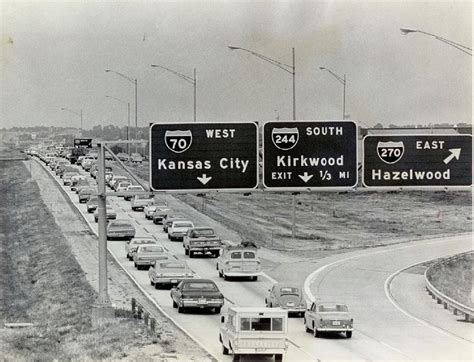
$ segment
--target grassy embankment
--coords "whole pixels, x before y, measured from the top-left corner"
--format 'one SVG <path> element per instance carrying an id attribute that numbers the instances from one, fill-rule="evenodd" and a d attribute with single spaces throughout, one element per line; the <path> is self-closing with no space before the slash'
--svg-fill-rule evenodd
<path id="1" fill-rule="evenodd" d="M 128 349 L 158 343 L 158 339 L 152 336 L 143 324 L 131 319 L 116 318 L 103 328 L 94 328 L 91 323 L 90 313 L 92 305 L 96 298 L 96 293 L 86 281 L 83 271 L 72 255 L 66 240 L 42 200 L 36 183 L 30 178 L 28 170 L 20 162 L 1 162 L 0 167 L 0 312 L 0 319 L 3 323 L 10 322 L 32 322 L 35 326 L 23 329 L 6 329 L 0 324 L 0 356 L 7 360 L 30 359 L 40 360 L 91 359 L 121 358 L 127 356 Z M 162 350 L 161 345 L 156 345 L 156 350 Z"/>
<path id="2" fill-rule="evenodd" d="M 443 262 L 443 259 L 439 260 L 439 267 L 434 267 L 428 275 L 428 277 L 433 286 L 446 295 L 463 304 L 469 306 L 474 307 L 472 290 L 473 286 L 473 252 L 465 254 L 456 259 Z"/>

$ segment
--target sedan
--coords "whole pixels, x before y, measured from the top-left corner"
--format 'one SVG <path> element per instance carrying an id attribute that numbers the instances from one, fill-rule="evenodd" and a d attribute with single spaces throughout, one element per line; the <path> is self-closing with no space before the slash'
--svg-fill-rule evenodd
<path id="1" fill-rule="evenodd" d="M 224 296 L 219 290 L 216 284 L 211 279 L 191 279 L 181 281 L 177 286 L 172 288 L 170 293 L 173 304 L 173 308 L 178 308 L 178 313 L 184 313 L 188 307 L 189 308 L 212 309 L 216 314 L 220 313 L 222 307 L 224 303 Z"/>
<path id="2" fill-rule="evenodd" d="M 130 184 L 124 191 L 124 200 L 129 201 L 131 200 L 134 195 L 133 192 L 142 191 L 144 191 L 143 187 L 139 185 L 134 185 Z"/>
<path id="3" fill-rule="evenodd" d="M 131 222 L 127 220 L 113 220 L 108 223 L 107 228 L 107 240 L 119 238 L 131 239 L 135 237 L 136 232 L 135 228 Z"/>
<path id="4" fill-rule="evenodd" d="M 162 224 L 168 213 L 172 212 L 172 210 L 168 208 L 157 208 L 153 214 L 152 219 L 154 224 Z"/>
<path id="5" fill-rule="evenodd" d="M 144 210 L 145 218 L 148 219 L 152 219 L 154 213 L 158 207 L 159 206 L 152 204 L 148 204 L 150 205 L 145 206 Z"/>
<path id="6" fill-rule="evenodd" d="M 132 238 L 134 239 L 128 241 L 125 246 L 126 256 L 131 262 L 133 259 L 133 254 L 138 248 L 138 246 L 143 245 L 158 245 L 157 241 L 153 239 L 147 238 Z"/>
<path id="7" fill-rule="evenodd" d="M 161 246 L 157 245 L 140 245 L 137 249 L 133 254 L 133 259 L 135 268 L 140 269 L 155 265 L 156 262 L 160 260 L 168 260 L 169 256 L 168 252 Z"/>
<path id="8" fill-rule="evenodd" d="M 267 307 L 278 307 L 287 310 L 289 314 L 294 313 L 303 316 L 306 310 L 306 302 L 304 298 L 302 289 L 299 287 L 294 285 L 282 283 L 275 283 L 269 291 L 269 295 L 265 299 L 265 303 Z"/>
<path id="9" fill-rule="evenodd" d="M 194 273 L 189 267 L 185 261 L 177 260 L 171 260 L 169 261 L 157 261 L 154 266 L 149 269 L 148 275 L 150 280 L 150 284 L 157 289 L 161 287 L 168 286 L 172 286 L 176 285 L 180 282 L 185 279 L 194 279 Z"/>
<path id="10" fill-rule="evenodd" d="M 95 188 L 94 187 L 86 186 L 83 187 L 81 186 L 78 192 L 79 203 L 85 203 L 90 200 L 91 195 L 95 194 L 97 192 Z"/>
<path id="11" fill-rule="evenodd" d="M 320 337 L 323 332 L 345 333 L 346 338 L 351 338 L 353 330 L 353 319 L 349 313 L 347 305 L 341 303 L 327 302 L 313 302 L 311 308 L 305 312 L 304 321 L 306 332 L 313 332 L 314 337 Z"/>
<path id="12" fill-rule="evenodd" d="M 106 220 L 112 220 L 116 219 L 117 216 L 115 211 L 111 206 L 107 205 L 106 208 Z M 94 213 L 94 217 L 96 224 L 98 221 L 99 217 L 98 212 L 98 208 L 97 208 Z"/>

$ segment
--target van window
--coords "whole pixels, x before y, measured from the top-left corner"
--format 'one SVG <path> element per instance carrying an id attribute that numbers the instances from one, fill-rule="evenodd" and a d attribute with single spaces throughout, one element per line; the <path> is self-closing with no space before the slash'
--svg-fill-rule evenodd
<path id="1" fill-rule="evenodd" d="M 251 321 L 251 330 L 254 331 L 270 331 L 271 329 L 271 318 L 252 318 Z"/>
<path id="2" fill-rule="evenodd" d="M 255 253 L 246 251 L 244 253 L 244 259 L 255 259 Z"/>
<path id="3" fill-rule="evenodd" d="M 240 318 L 240 330 L 243 331 L 249 331 L 250 329 L 250 319 L 248 318 Z"/>
<path id="4" fill-rule="evenodd" d="M 281 318 L 272 318 L 272 330 L 275 331 L 282 331 L 283 329 L 283 319 Z"/>
<path id="5" fill-rule="evenodd" d="M 241 257 L 241 252 L 232 252 L 231 255 L 231 259 L 240 259 Z"/>

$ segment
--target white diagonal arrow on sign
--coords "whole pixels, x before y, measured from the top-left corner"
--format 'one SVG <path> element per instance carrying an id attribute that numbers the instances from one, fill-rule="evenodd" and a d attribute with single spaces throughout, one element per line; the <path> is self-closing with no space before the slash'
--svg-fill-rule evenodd
<path id="1" fill-rule="evenodd" d="M 455 159 L 459 160 L 461 151 L 461 148 L 455 148 L 453 149 L 449 149 L 449 150 L 451 154 L 447 157 L 445 158 L 443 162 L 446 164 L 448 164 L 453 158 L 457 158 Z"/>
<path id="2" fill-rule="evenodd" d="M 312 174 L 310 175 L 306 172 L 305 171 L 303 175 L 298 175 L 306 184 L 313 176 Z"/>
<path id="3" fill-rule="evenodd" d="M 197 177 L 197 178 L 204 186 L 210 179 L 211 181 L 212 177 L 207 177 L 206 174 L 203 174 L 202 177 Z"/>

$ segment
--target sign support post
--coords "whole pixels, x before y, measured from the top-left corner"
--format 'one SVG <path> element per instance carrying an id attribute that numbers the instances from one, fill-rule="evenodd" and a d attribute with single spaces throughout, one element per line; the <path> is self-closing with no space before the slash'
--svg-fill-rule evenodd
<path id="1" fill-rule="evenodd" d="M 104 145 L 98 142 L 98 152 L 99 156 L 98 161 L 99 168 L 98 173 L 98 231 L 99 237 L 98 244 L 99 293 L 97 303 L 93 305 L 92 318 L 93 325 L 102 325 L 106 319 L 110 319 L 114 317 L 114 310 L 111 304 L 108 293 L 107 274 L 107 249 L 106 220 L 106 204 L 105 169 L 105 154 Z"/>

